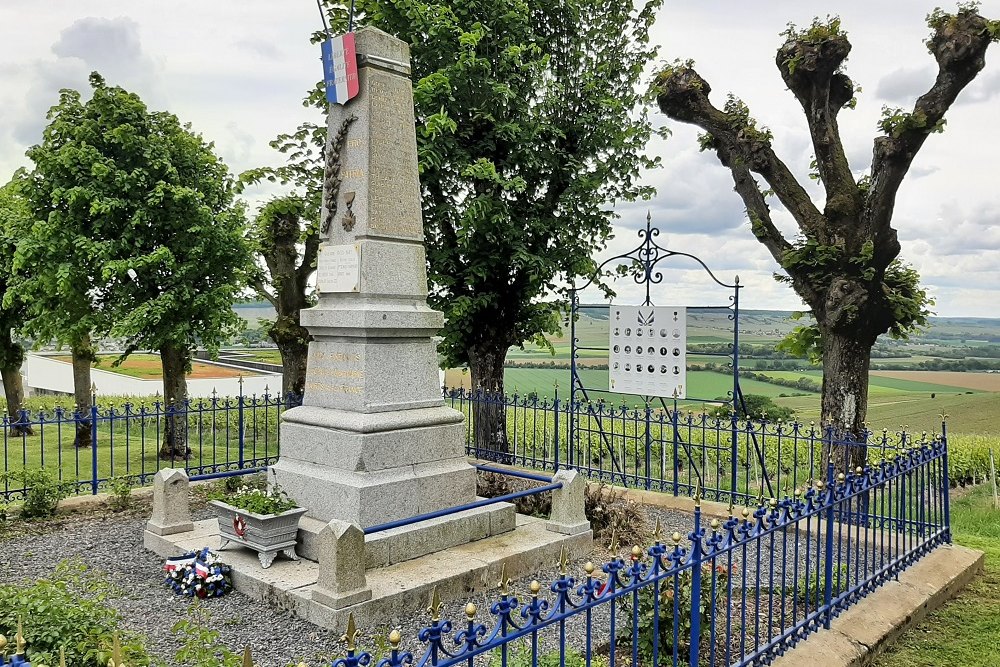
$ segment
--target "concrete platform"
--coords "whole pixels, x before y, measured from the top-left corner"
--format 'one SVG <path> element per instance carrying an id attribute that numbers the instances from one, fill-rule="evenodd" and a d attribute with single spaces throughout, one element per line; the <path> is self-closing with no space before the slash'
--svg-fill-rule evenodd
<path id="1" fill-rule="evenodd" d="M 365 570 L 384 567 L 416 558 L 438 551 L 501 534 L 515 529 L 516 508 L 510 503 L 499 503 L 417 523 L 413 525 L 387 530 L 368 536 L 365 541 Z M 299 523 L 297 554 L 311 560 L 318 561 L 318 534 L 327 524 L 309 517 L 303 517 Z"/>
<path id="2" fill-rule="evenodd" d="M 775 667 L 859 667 L 872 664 L 879 653 L 905 631 L 918 623 L 928 614 L 956 595 L 982 570 L 984 562 L 983 552 L 959 546 L 943 546 L 935 549 L 901 574 L 898 579 L 887 583 L 833 620 L 830 630 L 820 630 L 771 663 Z"/>
<path id="3" fill-rule="evenodd" d="M 323 627 L 343 632 L 349 614 L 353 613 L 357 624 L 368 627 L 395 623 L 427 608 L 433 591 L 436 586 L 443 601 L 465 598 L 471 593 L 494 587 L 504 565 L 508 577 L 515 578 L 557 564 L 561 549 L 565 546 L 571 559 L 583 557 L 592 550 L 592 535 L 590 531 L 575 535 L 565 535 L 547 530 L 545 520 L 516 514 L 516 528 L 502 534 L 462 544 L 389 566 L 368 570 L 366 576 L 373 595 L 370 600 L 336 610 L 312 600 L 312 591 L 318 579 L 318 563 L 305 559 L 295 562 L 280 556 L 268 570 L 261 568 L 255 552 L 231 545 L 220 552 L 224 562 L 232 566 L 234 587 L 243 594 L 293 612 L 299 617 Z M 147 531 L 144 535 L 144 546 L 164 558 L 206 547 L 217 550 L 220 543 L 217 519 L 195 522 L 193 531 L 162 536 Z"/>

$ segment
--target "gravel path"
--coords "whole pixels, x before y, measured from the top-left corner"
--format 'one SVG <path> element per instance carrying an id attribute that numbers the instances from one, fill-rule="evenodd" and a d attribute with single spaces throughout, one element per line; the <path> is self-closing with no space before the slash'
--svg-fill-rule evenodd
<path id="1" fill-rule="evenodd" d="M 104 574 L 121 589 L 107 600 L 122 614 L 125 627 L 146 635 L 148 652 L 172 665 L 179 643 L 170 626 L 187 616 L 196 602 L 172 594 L 162 585 L 162 559 L 142 548 L 141 537 L 148 509 L 142 505 L 129 515 L 75 515 L 29 529 L 28 533 L 0 535 L 0 581 L 29 581 L 50 575 L 58 561 L 75 557 Z M 263 603 L 235 593 L 201 604 L 225 645 L 237 652 L 250 645 L 258 667 L 277 667 L 304 660 L 315 667 L 342 653 L 338 633 L 325 630 Z M 464 608 L 470 600 L 480 608 L 477 620 L 490 624 L 489 607 L 496 599 L 494 588 L 486 593 L 446 603 L 443 616 L 464 625 Z M 647 507 L 649 527 L 659 518 L 666 536 L 676 531 L 686 536 L 691 529 L 691 514 Z M 529 584 L 534 578 L 543 583 L 543 598 L 548 592 L 547 584 L 559 575 L 555 563 L 549 570 L 534 572 L 512 583 L 511 590 L 524 605 L 530 600 Z M 597 606 L 592 613 L 592 646 L 597 649 L 609 642 L 610 604 Z M 771 604 L 778 605 L 783 597 L 780 576 L 772 584 L 769 567 L 772 550 L 769 539 L 760 547 L 761 585 L 776 591 Z M 805 550 L 795 553 L 793 538 L 783 542 L 779 534 L 773 548 L 775 559 L 787 558 L 789 574 L 793 561 L 799 561 L 798 577 L 804 572 Z M 423 615 L 396 623 L 404 638 L 404 648 L 420 653 L 416 635 L 429 619 Z M 770 611 L 766 596 L 760 611 L 747 604 L 747 627 L 760 618 L 759 627 L 780 630 L 780 620 Z M 583 649 L 586 636 L 586 618 L 582 613 L 565 624 L 567 644 Z M 612 555 L 600 545 L 586 558 L 570 564 L 570 573 L 577 573 L 577 586 L 584 580 L 583 566 L 587 559 L 599 565 Z M 389 627 L 363 629 L 362 647 L 383 650 Z M 538 634 L 542 653 L 558 650 L 560 629 L 557 624 Z M 733 576 L 733 624 L 740 623 L 743 617 L 739 592 L 745 582 Z M 746 553 L 749 568 L 747 585 L 756 582 L 757 550 Z M 744 555 L 741 549 L 734 553 L 732 564 L 737 573 Z M 725 633 L 725 611 L 717 616 L 720 632 Z M 619 628 L 631 621 L 618 609 Z M 617 554 L 627 558 L 630 546 L 623 545 Z M 207 518 L 208 512 L 195 510 L 196 518 Z M 793 575 L 786 575 L 784 586 L 792 586 Z"/>

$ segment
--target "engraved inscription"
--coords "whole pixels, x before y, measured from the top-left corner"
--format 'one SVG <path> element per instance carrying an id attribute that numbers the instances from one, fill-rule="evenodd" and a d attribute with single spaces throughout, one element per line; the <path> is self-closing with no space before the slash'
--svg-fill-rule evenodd
<path id="1" fill-rule="evenodd" d="M 360 288 L 361 244 L 351 244 L 341 245 L 323 244 L 320 250 L 317 265 L 317 285 L 320 293 L 358 292 Z"/>
<path id="2" fill-rule="evenodd" d="M 306 391 L 334 394 L 345 394 L 358 395 L 363 393 L 363 385 L 365 377 L 364 371 L 358 367 L 362 364 L 364 357 L 362 353 L 341 352 L 317 350 L 313 355 L 313 359 L 308 366 L 306 387 Z"/>
<path id="3" fill-rule="evenodd" d="M 417 171 L 416 143 L 410 82 L 402 77 L 372 73 L 368 78 L 368 93 L 370 101 L 369 149 L 370 153 L 369 174 L 370 209 L 368 225 L 372 231 L 411 238 L 421 238 L 423 234 Z"/>

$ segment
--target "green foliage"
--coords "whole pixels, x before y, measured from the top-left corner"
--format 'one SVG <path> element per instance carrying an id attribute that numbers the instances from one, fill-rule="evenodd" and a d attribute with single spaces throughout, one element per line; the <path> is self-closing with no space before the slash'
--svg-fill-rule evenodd
<path id="1" fill-rule="evenodd" d="M 928 119 L 922 111 L 909 112 L 897 107 L 890 107 L 884 105 L 878 127 L 885 134 L 893 138 L 897 138 L 907 132 L 914 130 L 922 130 L 928 133 L 942 133 L 947 121 L 943 117 L 932 126 L 928 128 Z"/>
<path id="2" fill-rule="evenodd" d="M 122 654 L 127 664 L 139 666 L 150 664 L 140 636 L 122 629 L 120 614 L 105 601 L 113 589 L 100 573 L 88 570 L 81 562 L 63 562 L 58 564 L 52 577 L 25 583 L 0 583 L 0 634 L 13 637 L 19 617 L 25 621 L 24 634 L 27 641 L 27 656 L 33 664 L 59 665 L 59 650 L 65 648 L 67 664 L 76 667 L 105 667 L 111 655 L 113 636 L 117 632 L 121 639 Z"/>
<path id="3" fill-rule="evenodd" d="M 736 410 L 737 418 L 743 420 L 749 419 L 758 420 L 766 420 L 770 422 L 787 421 L 794 417 L 794 410 L 788 407 L 776 405 L 770 397 L 756 394 L 746 394 L 744 398 L 745 406 L 736 400 Z M 733 411 L 729 405 L 724 405 L 712 409 L 709 413 L 713 418 L 724 419 L 730 419 Z"/>
<path id="4" fill-rule="evenodd" d="M 729 125 L 734 129 L 742 131 L 747 138 L 767 144 L 773 140 L 773 134 L 765 125 L 758 128 L 757 121 L 750 114 L 749 107 L 740 99 L 729 93 L 723 110 L 728 117 Z"/>
<path id="5" fill-rule="evenodd" d="M 581 653 L 571 649 L 567 649 L 564 655 L 560 656 L 559 651 L 542 653 L 537 656 L 537 662 L 534 661 L 530 646 L 523 644 L 517 644 L 508 652 L 506 666 L 511 667 L 609 667 L 609 662 L 607 656 L 593 655 L 589 661 Z M 490 657 L 489 667 L 499 667 L 503 664 L 501 650 L 493 650 Z"/>
<path id="6" fill-rule="evenodd" d="M 242 654 L 234 653 L 220 641 L 220 633 L 212 627 L 212 620 L 206 611 L 197 602 L 189 608 L 187 617 L 175 623 L 171 628 L 181 646 L 174 655 L 178 664 L 194 667 L 242 667 Z"/>
<path id="7" fill-rule="evenodd" d="M 245 222 L 242 206 L 234 203 L 232 177 L 211 146 L 170 113 L 149 111 L 138 95 L 108 85 L 96 72 L 91 75 L 92 97 L 84 103 L 76 90 L 61 90 L 59 103 L 50 110 L 42 142 L 26 151 L 34 166 L 23 189 L 36 222 L 19 243 L 14 260 L 14 286 L 29 305 L 28 332 L 38 340 L 72 344 L 91 334 L 112 336 L 124 340 L 127 353 L 139 348 L 160 349 L 167 344 L 186 349 L 198 344 L 214 350 L 237 331 L 242 321 L 231 309 L 242 288 L 250 259 L 243 239 Z"/>
<path id="8" fill-rule="evenodd" d="M 44 468 L 15 470 L 0 474 L 0 481 L 9 480 L 15 480 L 21 483 L 28 490 L 21 507 L 20 514 L 21 518 L 45 518 L 53 516 L 56 512 L 59 501 L 67 497 L 73 492 L 74 488 L 71 483 L 62 481 L 48 469 Z"/>
<path id="9" fill-rule="evenodd" d="M 821 560 L 818 565 L 808 577 L 804 573 L 796 583 L 795 592 L 798 600 L 815 602 L 824 600 L 825 594 L 826 579 L 825 570 L 825 562 Z M 850 572 L 846 563 L 834 567 L 831 584 L 832 596 L 835 597 L 847 590 L 850 584 Z"/>
<path id="10" fill-rule="evenodd" d="M 14 257 L 18 241 L 30 229 L 33 220 L 29 204 L 23 193 L 24 183 L 24 174 L 20 170 L 11 181 L 0 188 L 0 298 L 6 292 L 13 267 Z M 0 367 L 19 368 L 24 360 L 24 350 L 21 344 L 14 341 L 10 331 L 20 329 L 25 317 L 25 306 L 23 300 L 14 293 L 0 305 Z"/>
<path id="11" fill-rule="evenodd" d="M 692 585 L 693 574 L 690 568 L 683 571 L 676 577 L 667 577 L 660 582 L 658 613 L 655 606 L 657 594 L 654 586 L 647 586 L 638 590 L 638 651 L 642 664 L 652 664 L 654 641 L 658 641 L 658 654 L 662 660 L 672 655 L 685 662 L 690 658 L 692 622 L 693 613 L 697 613 L 700 620 L 700 642 L 709 634 L 710 619 L 717 606 L 720 593 L 725 590 L 730 574 L 724 566 L 715 567 L 716 586 L 714 599 L 712 583 L 713 571 L 711 565 L 701 565 L 700 599 L 694 605 Z M 622 597 L 620 603 L 624 613 L 618 640 L 626 645 L 631 643 L 633 632 L 632 621 L 635 596 L 629 594 Z M 654 621 L 658 614 L 659 637 L 655 638 L 653 633 Z M 674 646 L 674 625 L 676 621 L 677 626 L 678 644 Z"/>
<path id="12" fill-rule="evenodd" d="M 824 20 L 814 16 L 810 25 L 806 28 L 800 29 L 793 23 L 789 22 L 785 30 L 778 34 L 788 41 L 797 41 L 813 45 L 819 44 L 832 38 L 848 36 L 846 32 L 842 29 L 840 16 L 834 15 L 828 15 Z"/>
<path id="13" fill-rule="evenodd" d="M 465 366 L 477 351 L 503 355 L 508 347 L 556 333 L 560 327 L 562 309 L 541 299 L 563 295 L 570 279 L 595 276 L 593 256 L 612 235 L 613 203 L 651 196 L 652 189 L 638 182 L 639 170 L 656 166 L 659 160 L 647 157 L 644 149 L 654 130 L 638 84 L 657 49 L 649 44 L 649 30 L 662 0 L 625 4 L 588 0 L 526 3 L 521 0 L 364 0 L 357 4 L 365 22 L 406 40 L 411 46 L 418 148 L 432 305 L 445 311 L 446 323 L 440 348 L 445 366 Z"/>
<path id="14" fill-rule="evenodd" d="M 271 515 L 280 514 L 298 506 L 286 493 L 276 486 L 270 489 L 253 488 L 244 484 L 234 493 L 228 493 L 224 491 L 217 491 L 208 495 L 210 499 L 222 501 L 234 507 L 254 514 Z"/>
<path id="15" fill-rule="evenodd" d="M 109 502 L 110 506 L 116 511 L 122 511 L 126 510 L 131 506 L 132 500 L 132 490 L 134 486 L 134 479 L 127 477 L 112 477 L 108 482 L 108 488 L 111 494 Z"/>

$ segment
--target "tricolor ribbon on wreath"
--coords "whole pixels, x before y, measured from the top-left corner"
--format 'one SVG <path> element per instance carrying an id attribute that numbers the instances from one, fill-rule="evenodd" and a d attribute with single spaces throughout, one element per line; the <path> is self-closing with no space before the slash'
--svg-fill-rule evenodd
<path id="1" fill-rule="evenodd" d="M 220 597 L 232 589 L 231 568 L 218 560 L 218 556 L 206 547 L 199 551 L 166 559 L 163 568 L 166 573 L 165 584 L 178 594 L 201 598 Z"/>

